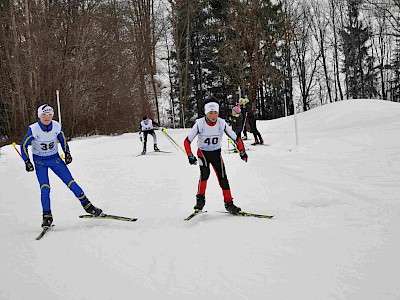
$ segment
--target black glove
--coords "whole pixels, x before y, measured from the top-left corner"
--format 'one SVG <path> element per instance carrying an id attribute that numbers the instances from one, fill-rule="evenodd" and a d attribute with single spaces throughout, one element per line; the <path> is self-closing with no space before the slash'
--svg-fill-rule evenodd
<path id="1" fill-rule="evenodd" d="M 65 152 L 65 162 L 67 165 L 71 163 L 72 161 L 72 157 L 69 151 Z"/>
<path id="2" fill-rule="evenodd" d="M 246 163 L 248 160 L 248 156 L 246 152 L 244 151 L 246 150 L 242 150 L 241 152 L 240 150 L 240 155 L 241 159 L 245 161 Z"/>
<path id="3" fill-rule="evenodd" d="M 190 164 L 192 165 L 196 165 L 197 163 L 197 158 L 191 153 L 189 154 L 188 155 L 188 159 Z"/>
<path id="4" fill-rule="evenodd" d="M 26 170 L 27 172 L 31 172 L 34 171 L 34 167 L 30 160 L 28 158 L 25 162 Z"/>

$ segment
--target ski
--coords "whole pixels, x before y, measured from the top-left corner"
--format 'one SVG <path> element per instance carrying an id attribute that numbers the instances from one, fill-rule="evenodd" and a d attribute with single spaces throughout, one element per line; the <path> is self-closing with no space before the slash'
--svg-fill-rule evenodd
<path id="1" fill-rule="evenodd" d="M 101 214 L 100 216 L 88 215 L 80 215 L 79 218 L 83 218 L 87 219 L 89 218 L 104 219 L 108 219 L 124 221 L 133 222 L 137 221 L 137 218 L 124 217 L 120 216 L 105 214 Z"/>
<path id="2" fill-rule="evenodd" d="M 43 228 L 42 232 L 36 237 L 36 240 L 40 240 L 53 226 L 54 228 L 54 225 L 49 226 L 51 227 L 47 227 Z"/>
<path id="3" fill-rule="evenodd" d="M 228 154 L 240 154 L 238 153 L 240 152 L 235 149 L 228 149 L 230 150 L 225 150 L 225 153 Z"/>
<path id="4" fill-rule="evenodd" d="M 142 154 L 144 153 L 138 153 L 140 154 L 136 154 L 132 157 L 138 157 L 147 155 L 146 154 L 146 153 Z M 148 153 L 150 152 L 146 152 Z"/>
<path id="5" fill-rule="evenodd" d="M 267 215 L 251 213 L 241 211 L 237 213 L 232 213 L 223 211 L 219 211 L 222 213 L 231 214 L 231 215 L 247 217 L 265 218 L 269 219 L 273 218 L 273 215 Z"/>
<path id="6" fill-rule="evenodd" d="M 171 153 L 173 152 L 158 150 L 160 151 L 150 151 L 143 154 L 141 153 L 133 156 L 135 157 L 144 156 L 149 154 L 158 153 Z"/>
<path id="7" fill-rule="evenodd" d="M 196 209 L 193 213 L 183 220 L 189 221 L 187 220 L 189 220 L 200 214 L 206 213 L 208 211 L 204 211 Z"/>
<path id="8" fill-rule="evenodd" d="M 229 154 L 235 154 L 239 155 L 240 152 L 238 152 L 234 150 L 225 150 L 224 153 Z M 254 151 L 251 149 L 245 149 L 246 152 L 250 151 Z"/>

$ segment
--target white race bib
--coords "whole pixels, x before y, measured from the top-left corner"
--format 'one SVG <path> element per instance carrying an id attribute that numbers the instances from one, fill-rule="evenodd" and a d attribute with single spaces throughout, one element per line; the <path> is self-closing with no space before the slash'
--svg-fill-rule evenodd
<path id="1" fill-rule="evenodd" d="M 45 157 L 53 155 L 58 153 L 58 140 L 57 136 L 61 131 L 61 125 L 56 121 L 52 121 L 52 130 L 48 132 L 43 131 L 38 123 L 35 123 L 30 126 L 34 140 L 32 142 L 32 153 L 36 155 Z"/>
<path id="2" fill-rule="evenodd" d="M 140 124 L 141 124 L 141 130 L 144 131 L 148 131 L 153 129 L 152 119 L 151 121 L 150 119 L 146 125 L 143 119 Z"/>
<path id="3" fill-rule="evenodd" d="M 201 118 L 196 121 L 198 128 L 198 147 L 202 150 L 208 151 L 212 151 L 217 150 L 221 148 L 222 137 L 226 126 L 225 120 L 218 118 L 216 123 L 213 127 L 207 124 L 205 118 Z"/>

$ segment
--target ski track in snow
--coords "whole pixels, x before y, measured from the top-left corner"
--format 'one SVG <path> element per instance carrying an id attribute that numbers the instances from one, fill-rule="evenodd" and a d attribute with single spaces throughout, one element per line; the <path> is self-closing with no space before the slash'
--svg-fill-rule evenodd
<path id="1" fill-rule="evenodd" d="M 138 218 L 134 223 L 115 221 L 77 218 L 85 212 L 73 195 L 55 175 L 50 172 L 52 207 L 55 227 L 40 241 L 34 240 L 41 230 L 40 192 L 35 174 L 25 172 L 24 164 L 11 145 L 0 148 L 0 218 L 1 248 L 0 299 L 120 299 L 124 298 L 155 299 L 400 299 L 400 198 L 400 104 L 376 100 L 352 100 L 326 105 L 297 115 L 300 145 L 296 148 L 293 116 L 270 121 L 258 121 L 258 127 L 268 147 L 250 146 L 251 141 L 245 141 L 249 157 L 248 163 L 241 161 L 238 154 L 223 154 L 234 200 L 244 211 L 275 215 L 272 220 L 231 216 L 216 212 L 224 210 L 222 194 L 215 175 L 212 171 L 206 194 L 206 213 L 187 221 L 182 220 L 193 211 L 199 173 L 198 167 L 189 165 L 186 157 L 174 148 L 161 132 L 157 132 L 159 148 L 173 153 L 152 153 L 145 156 L 133 157 L 142 151 L 137 132 L 114 137 L 99 136 L 74 140 L 69 143 L 74 160 L 70 167 L 73 176 L 92 202 L 107 213 Z M 168 129 L 168 133 L 181 145 L 190 129 Z M 225 135 L 223 150 L 227 149 L 228 143 Z M 150 150 L 152 142 L 151 136 L 147 142 Z M 191 148 L 196 149 L 196 139 Z"/>

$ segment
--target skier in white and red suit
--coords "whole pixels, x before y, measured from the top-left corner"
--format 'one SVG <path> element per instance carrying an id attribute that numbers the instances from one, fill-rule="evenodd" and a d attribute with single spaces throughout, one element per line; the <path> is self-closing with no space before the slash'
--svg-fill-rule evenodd
<path id="1" fill-rule="evenodd" d="M 221 155 L 221 145 L 222 137 L 224 132 L 235 142 L 240 154 L 241 159 L 247 162 L 248 157 L 241 139 L 228 125 L 224 119 L 218 117 L 219 111 L 219 104 L 214 101 L 207 101 L 204 107 L 205 112 L 205 116 L 197 120 L 184 142 L 185 149 L 188 156 L 189 163 L 192 165 L 197 165 L 197 159 L 193 154 L 191 148 L 191 143 L 197 135 L 198 137 L 198 146 L 197 155 L 199 159 L 200 176 L 196 198 L 196 203 L 195 210 L 202 210 L 205 204 L 205 195 L 207 183 L 210 173 L 210 164 L 212 165 L 216 174 L 223 193 L 224 201 L 226 210 L 231 213 L 237 213 L 242 210 L 233 204 L 231 192 L 225 168 L 224 162 Z"/>

